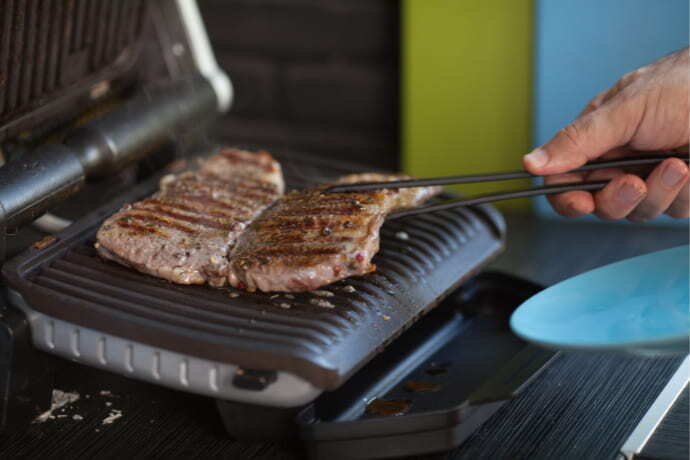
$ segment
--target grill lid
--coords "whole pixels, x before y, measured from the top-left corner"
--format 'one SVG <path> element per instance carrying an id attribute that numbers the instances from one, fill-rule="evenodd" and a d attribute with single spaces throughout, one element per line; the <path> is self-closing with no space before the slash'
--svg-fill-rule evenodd
<path id="1" fill-rule="evenodd" d="M 69 104 L 72 115 L 82 109 L 88 99 L 92 85 L 124 76 L 134 65 L 139 53 L 139 43 L 147 13 L 147 3 L 143 0 L 124 0 L 116 2 L 102 2 L 95 0 L 83 0 L 66 2 L 6 0 L 2 4 L 0 19 L 0 140 L 37 124 L 37 118 L 45 121 L 67 110 L 64 100 L 82 98 L 81 104 Z"/>
<path id="2" fill-rule="evenodd" d="M 245 368 L 279 370 L 293 373 L 324 389 L 334 389 L 458 285 L 496 255 L 503 246 L 504 227 L 500 215 L 491 207 L 481 206 L 401 219 L 384 224 L 381 233 L 381 249 L 373 261 L 378 267 L 377 272 L 361 277 L 347 279 L 310 293 L 284 294 L 248 293 L 226 288 L 175 285 L 100 259 L 93 248 L 95 234 L 102 221 L 125 203 L 141 199 L 156 190 L 159 177 L 154 177 L 108 205 L 93 212 L 60 234 L 57 242 L 44 249 L 31 248 L 5 265 L 3 272 L 11 287 L 18 291 L 32 308 L 50 316 L 134 341 L 211 360 L 235 364 Z M 313 185 L 363 168 L 323 163 L 310 157 L 291 154 L 287 156 L 275 155 L 283 166 L 288 188 Z"/>

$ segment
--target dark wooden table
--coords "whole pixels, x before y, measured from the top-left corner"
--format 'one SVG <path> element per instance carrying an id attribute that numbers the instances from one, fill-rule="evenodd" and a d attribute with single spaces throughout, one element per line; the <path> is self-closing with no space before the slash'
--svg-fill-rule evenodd
<path id="1" fill-rule="evenodd" d="M 237 442 L 225 436 L 213 400 L 170 390 L 64 361 L 56 375 L 55 388 L 80 394 L 80 399 L 55 415 L 67 416 L 34 424 L 26 430 L 0 436 L 0 459 L 46 458 L 167 458 L 298 459 L 305 455 L 294 446 L 272 443 Z M 679 358 L 641 358 L 617 355 L 563 353 L 518 398 L 506 405 L 462 446 L 454 451 L 423 458 L 430 459 L 480 458 L 597 459 L 615 458 L 619 448 L 663 387 L 680 362 Z M 604 225 L 594 223 L 539 220 L 530 216 L 508 216 L 509 234 L 508 250 L 492 267 L 548 285 L 589 269 L 631 256 L 688 243 L 688 227 L 664 228 L 650 226 Z M 121 411 L 122 416 L 109 425 L 102 422 L 115 410 Z"/>

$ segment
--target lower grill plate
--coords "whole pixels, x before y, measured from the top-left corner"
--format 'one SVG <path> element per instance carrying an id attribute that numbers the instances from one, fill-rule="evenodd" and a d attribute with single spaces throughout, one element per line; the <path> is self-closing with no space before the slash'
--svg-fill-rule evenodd
<path id="1" fill-rule="evenodd" d="M 294 375 L 321 389 L 335 389 L 446 295 L 495 256 L 503 247 L 504 223 L 498 212 L 489 206 L 473 207 L 395 220 L 384 224 L 381 234 L 381 249 L 373 261 L 379 267 L 375 273 L 334 283 L 321 290 L 333 294 L 326 298 L 310 293 L 286 295 L 241 292 L 228 288 L 218 289 L 201 286 L 181 286 L 136 272 L 100 258 L 93 247 L 95 234 L 102 221 L 125 203 L 141 199 L 156 190 L 159 177 L 154 177 L 80 220 L 60 234 L 57 242 L 42 250 L 30 248 L 5 265 L 3 272 L 10 286 L 20 294 L 30 309 L 52 318 L 140 344 L 202 359 L 252 369 L 270 369 Z M 276 155 L 283 167 L 288 188 L 303 187 L 330 180 L 347 173 L 362 171 L 361 167 L 337 164 L 301 155 Z M 318 300 L 327 300 L 334 308 L 318 306 Z"/>

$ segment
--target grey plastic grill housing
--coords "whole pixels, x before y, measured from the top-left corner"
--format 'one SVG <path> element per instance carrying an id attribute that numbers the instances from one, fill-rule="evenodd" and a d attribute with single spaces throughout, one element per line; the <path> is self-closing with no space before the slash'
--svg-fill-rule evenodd
<path id="1" fill-rule="evenodd" d="M 278 372 L 276 381 L 261 391 L 247 390 L 233 386 L 232 380 L 239 366 L 211 361 L 139 343 L 60 320 L 32 310 L 18 293 L 11 291 L 12 304 L 25 312 L 31 325 L 33 343 L 39 349 L 83 364 L 103 369 L 126 376 L 176 389 L 221 399 L 278 407 L 296 407 L 314 400 L 323 391 L 304 379 L 286 372 Z"/>

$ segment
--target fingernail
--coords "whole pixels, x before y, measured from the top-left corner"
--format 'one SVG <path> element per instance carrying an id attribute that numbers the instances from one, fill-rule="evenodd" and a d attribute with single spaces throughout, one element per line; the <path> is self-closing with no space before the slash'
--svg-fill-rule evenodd
<path id="1" fill-rule="evenodd" d="M 661 178 L 663 185 L 670 188 L 676 186 L 684 177 L 687 172 L 687 168 L 683 167 L 683 169 L 674 163 L 670 163 L 664 170 L 662 173 Z"/>
<path id="2" fill-rule="evenodd" d="M 548 163 L 549 159 L 547 152 L 541 148 L 537 148 L 528 154 L 524 158 L 526 163 L 531 167 L 542 167 Z"/>
<path id="3" fill-rule="evenodd" d="M 637 202 L 641 198 L 642 194 L 638 188 L 631 184 L 625 183 L 620 188 L 617 194 L 619 200 L 626 204 L 631 204 Z"/>

